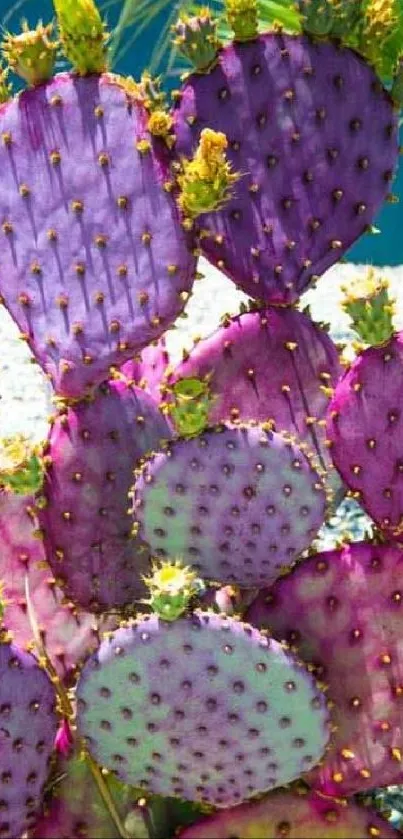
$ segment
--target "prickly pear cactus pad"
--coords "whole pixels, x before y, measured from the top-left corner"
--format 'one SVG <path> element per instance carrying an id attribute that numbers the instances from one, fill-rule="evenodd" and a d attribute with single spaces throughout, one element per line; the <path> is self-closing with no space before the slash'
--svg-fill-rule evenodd
<path id="1" fill-rule="evenodd" d="M 326 332 L 317 325 L 305 314 L 290 308 L 269 309 L 224 319 L 222 326 L 210 336 L 198 342 L 168 379 L 168 384 L 182 378 L 195 377 L 207 382 L 212 399 L 208 418 L 211 423 L 229 420 L 274 421 L 276 429 L 291 432 L 300 442 L 305 441 L 314 455 L 319 468 L 334 473 L 334 484 L 340 484 L 325 443 L 326 434 L 323 424 L 332 388 L 342 372 L 336 347 Z"/>
<path id="2" fill-rule="evenodd" d="M 144 463 L 134 487 L 134 513 L 140 523 L 140 534 L 150 545 L 155 556 L 181 557 L 207 579 L 249 587 L 272 581 L 296 560 L 301 552 L 308 547 L 324 521 L 326 504 L 326 494 L 321 480 L 305 453 L 291 440 L 262 426 L 223 426 L 212 428 L 191 439 L 179 439 L 168 444 L 165 451 L 158 453 Z"/>
<path id="3" fill-rule="evenodd" d="M 79 610 L 65 599 L 62 591 L 57 585 L 51 569 L 46 562 L 43 542 L 37 538 L 37 524 L 34 513 L 34 498 L 16 495 L 10 492 L 0 490 L 0 578 L 3 582 L 4 612 L 4 622 L 12 632 L 16 643 L 23 647 L 33 642 L 33 633 L 27 610 L 25 583 L 27 577 L 31 600 L 40 633 L 59 675 L 65 680 L 69 679 L 76 665 L 88 652 L 96 649 L 99 639 L 93 615 Z"/>
<path id="4" fill-rule="evenodd" d="M 43 487 L 43 498 L 38 498 L 37 511 L 48 560 L 58 580 L 65 588 L 74 603 L 95 612 L 118 607 L 137 601 L 145 591 L 140 575 L 148 569 L 149 549 L 138 537 L 131 534 L 132 520 L 128 513 L 128 493 L 132 482 L 133 470 L 138 460 L 170 435 L 170 427 L 149 394 L 122 379 L 102 384 L 92 398 L 62 410 L 52 425 L 48 441 L 49 464 Z"/>
<path id="5" fill-rule="evenodd" d="M 299 654 L 316 665 L 315 673 L 328 687 L 326 694 L 331 703 L 337 728 L 334 743 L 323 766 L 317 769 L 310 781 L 325 793 L 344 794 L 401 782 L 403 745 L 402 725 L 403 701 L 402 667 L 403 599 L 402 585 L 403 553 L 395 546 L 356 543 L 337 550 L 312 556 L 271 589 L 262 591 L 247 613 L 247 619 L 257 626 L 269 628 L 277 638 L 286 639 Z"/>
<path id="6" fill-rule="evenodd" d="M 183 308 L 193 281 L 195 259 L 187 246 L 186 234 L 181 226 L 175 197 L 163 188 L 169 178 L 165 144 L 147 132 L 148 112 L 115 75 L 81 77 L 62 73 L 45 84 L 29 90 L 2 106 L 0 114 L 0 169 L 2 176 L 0 207 L 2 245 L 0 251 L 0 294 L 42 367 L 49 374 L 58 393 L 76 397 L 108 377 L 109 366 L 122 363 L 166 330 Z"/>
<path id="7" fill-rule="evenodd" d="M 237 837 L 244 839 L 277 839 L 289 837 L 293 839 L 361 839 L 373 837 L 395 837 L 402 835 L 374 812 L 353 802 L 326 800 L 302 787 L 293 791 L 276 790 L 259 802 L 246 803 L 228 811 L 218 813 L 204 819 L 180 832 L 179 839 L 229 839 Z"/>
<path id="8" fill-rule="evenodd" d="M 49 678 L 31 654 L 24 652 L 17 646 L 0 640 L 0 832 L 3 839 L 13 839 L 22 835 L 35 823 L 37 812 L 41 803 L 43 787 L 50 770 L 50 762 L 57 726 L 54 688 Z"/>
<path id="9" fill-rule="evenodd" d="M 397 113 L 389 96 L 368 64 L 352 50 L 303 36 L 269 33 L 244 43 L 233 43 L 221 50 L 216 63 L 206 72 L 192 74 L 183 85 L 173 112 L 178 154 L 188 155 L 195 148 L 202 129 L 207 125 L 226 134 L 229 143 L 228 156 L 236 171 L 244 174 L 234 188 L 234 195 L 222 211 L 200 217 L 201 246 L 206 257 L 223 271 L 247 294 L 271 303 L 290 303 L 296 300 L 315 278 L 336 262 L 371 222 L 389 189 L 398 154 Z"/>
<path id="10" fill-rule="evenodd" d="M 401 403 L 403 390 L 403 333 L 398 333 L 381 346 L 367 348 L 354 362 L 350 369 L 338 383 L 328 410 L 328 436 L 331 443 L 331 453 L 334 463 L 347 484 L 369 514 L 389 538 L 400 538 L 403 533 L 403 476 Z"/>
<path id="11" fill-rule="evenodd" d="M 129 624 L 110 634 L 101 645 L 97 654 L 89 659 L 81 674 L 77 689 L 78 727 L 95 759 L 102 765 L 114 770 L 118 778 L 150 792 L 208 802 L 219 807 L 227 807 L 299 776 L 320 759 L 329 739 L 329 720 L 325 697 L 316 687 L 311 675 L 276 642 L 269 640 L 259 632 L 231 618 L 198 611 L 170 623 L 152 615 Z"/>
<path id="12" fill-rule="evenodd" d="M 126 378 L 151 393 L 156 402 L 160 403 L 162 398 L 160 386 L 169 365 L 169 355 L 164 337 L 158 341 L 151 344 L 135 357 L 126 362 L 122 367 L 121 371 Z"/>

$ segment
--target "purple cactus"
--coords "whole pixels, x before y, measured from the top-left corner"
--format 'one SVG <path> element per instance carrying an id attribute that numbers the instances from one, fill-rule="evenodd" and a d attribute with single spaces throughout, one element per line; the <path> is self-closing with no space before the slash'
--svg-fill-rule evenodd
<path id="1" fill-rule="evenodd" d="M 401 399 L 403 390 L 403 332 L 395 335 L 384 345 L 368 348 L 360 354 L 339 382 L 329 407 L 327 432 L 331 445 L 331 455 L 336 466 L 346 483 L 365 509 L 387 536 L 399 539 L 403 532 L 403 450 Z"/>
<path id="2" fill-rule="evenodd" d="M 28 615 L 25 591 L 25 581 L 27 577 L 31 601 L 42 639 L 58 673 L 66 681 L 71 681 L 77 664 L 83 657 L 97 648 L 99 637 L 93 615 L 79 610 L 74 604 L 67 601 L 57 584 L 53 573 L 46 561 L 43 543 L 38 537 L 34 511 L 35 498 L 12 494 L 7 491 L 0 491 L 0 578 L 3 582 L 4 608 L 4 621 L 13 634 L 14 641 L 23 648 L 33 643 L 33 634 Z"/>
<path id="3" fill-rule="evenodd" d="M 121 371 L 124 376 L 138 386 L 142 387 L 153 396 L 154 400 L 159 404 L 162 400 L 162 396 L 160 387 L 163 380 L 168 371 L 170 362 L 169 355 L 164 337 L 157 342 L 153 343 L 148 346 L 136 357 L 128 361 L 122 366 Z"/>
<path id="4" fill-rule="evenodd" d="M 334 468 L 325 442 L 326 432 L 323 426 L 331 390 L 342 373 L 337 350 L 328 334 L 304 314 L 293 308 L 270 308 L 225 319 L 222 326 L 209 337 L 196 343 L 190 353 L 168 378 L 170 384 L 181 378 L 195 377 L 207 382 L 209 393 L 212 398 L 208 418 L 211 423 L 232 420 L 274 421 L 277 430 L 291 432 L 300 442 L 306 442 L 318 468 L 329 474 L 329 485 L 340 495 L 340 480 Z"/>
<path id="5" fill-rule="evenodd" d="M 77 397 L 107 378 L 110 367 L 121 364 L 165 331 L 184 307 L 195 273 L 195 258 L 188 248 L 187 235 L 182 227 L 174 196 L 163 187 L 169 179 L 165 142 L 153 138 L 147 129 L 148 113 L 123 80 L 107 74 L 84 77 L 62 73 L 45 84 L 27 90 L 0 108 L 0 167 L 3 174 L 0 208 L 3 241 L 0 254 L 0 294 L 42 367 L 49 374 L 58 393 Z"/>
<path id="6" fill-rule="evenodd" d="M 356 543 L 340 549 L 312 556 L 272 588 L 262 591 L 247 613 L 247 619 L 257 626 L 269 629 L 278 638 L 285 639 L 304 660 L 313 662 L 315 675 L 328 686 L 327 695 L 332 707 L 336 731 L 332 746 L 322 766 L 315 770 L 310 780 L 317 788 L 332 795 L 349 794 L 370 788 L 402 782 L 403 728 L 403 697 L 401 641 L 403 630 L 403 595 L 402 588 L 403 554 L 396 546 Z"/>
<path id="7" fill-rule="evenodd" d="M 49 773 L 54 741 L 57 729 L 56 698 L 52 682 L 33 656 L 0 637 L 0 834 L 3 839 L 14 839 L 24 834 L 35 823 L 37 812 L 41 804 L 44 785 Z"/>
<path id="8" fill-rule="evenodd" d="M 102 765 L 114 771 L 119 779 L 153 793 L 207 802 L 218 807 L 231 806 L 255 794 L 290 781 L 315 764 L 322 755 L 329 736 L 329 722 L 325 699 L 307 670 L 277 643 L 233 618 L 195 611 L 170 623 L 153 615 L 131 622 L 108 636 L 83 668 L 77 687 L 78 729 L 93 756 Z"/>
<path id="9" fill-rule="evenodd" d="M 355 51 L 301 35 L 296 36 L 270 32 L 246 42 L 232 43 L 221 50 L 215 64 L 203 73 L 193 73 L 185 82 L 173 112 L 178 154 L 187 155 L 194 149 L 203 128 L 207 125 L 226 134 L 229 144 L 228 158 L 243 176 L 235 186 L 233 198 L 221 212 L 200 217 L 201 245 L 204 255 L 249 295 L 269 303 L 293 303 L 314 280 L 339 259 L 355 240 L 367 229 L 388 191 L 398 156 L 398 115 L 391 99 L 368 64 Z"/>
<path id="10" fill-rule="evenodd" d="M 197 822 L 179 833 L 179 839 L 228 839 L 228 837 L 253 837 L 253 839 L 276 839 L 290 837 L 294 839 L 361 839 L 372 836 L 387 839 L 400 836 L 400 832 L 395 830 L 375 812 L 354 802 L 326 799 L 308 790 L 302 783 L 291 790 L 276 790 L 262 800 L 243 804 L 227 811 L 214 814 Z"/>
<path id="11" fill-rule="evenodd" d="M 180 438 L 167 445 L 166 450 L 145 461 L 134 487 L 134 513 L 140 523 L 140 534 L 150 545 L 155 556 L 181 557 L 207 579 L 249 587 L 271 582 L 295 561 L 309 545 L 324 521 L 326 504 L 326 494 L 319 475 L 296 443 L 259 425 L 243 426 L 224 425 L 209 429 L 191 440 Z"/>
<path id="12" fill-rule="evenodd" d="M 133 470 L 138 460 L 153 448 L 158 448 L 162 439 L 170 436 L 169 425 L 149 394 L 120 378 L 101 385 L 93 397 L 61 411 L 53 423 L 48 438 L 49 463 L 43 486 L 44 503 L 39 499 L 37 513 L 41 528 L 47 557 L 59 584 L 63 586 L 74 604 L 95 612 L 132 605 L 145 593 L 141 576 L 148 568 L 149 550 L 142 540 L 132 535 L 132 522 L 128 512 L 128 494 L 132 481 Z"/>

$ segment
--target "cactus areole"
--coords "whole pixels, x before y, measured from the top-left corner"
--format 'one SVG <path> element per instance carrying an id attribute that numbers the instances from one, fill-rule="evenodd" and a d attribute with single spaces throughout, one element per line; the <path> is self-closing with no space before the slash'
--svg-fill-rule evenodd
<path id="1" fill-rule="evenodd" d="M 251 297 L 273 304 L 292 303 L 366 231 L 389 190 L 398 156 L 398 116 L 392 100 L 369 65 L 354 50 L 307 36 L 271 32 L 244 41 L 237 39 L 217 53 L 216 61 L 204 71 L 188 75 L 177 95 L 173 111 L 177 154 L 189 156 L 195 148 L 203 128 L 208 125 L 227 136 L 229 161 L 242 176 L 234 186 L 232 198 L 221 211 L 211 215 L 207 212 L 199 218 L 200 246 L 205 256 Z M 233 2 L 227 6 L 241 9 L 244 4 Z M 239 14 L 239 20 L 245 24 L 245 15 Z"/>

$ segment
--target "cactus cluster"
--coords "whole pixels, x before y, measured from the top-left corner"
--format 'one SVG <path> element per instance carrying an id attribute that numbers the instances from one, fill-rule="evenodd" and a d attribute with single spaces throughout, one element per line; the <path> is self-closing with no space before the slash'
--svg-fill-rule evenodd
<path id="1" fill-rule="evenodd" d="M 140 80 L 118 76 L 108 67 L 108 31 L 93 0 L 54 0 L 57 23 L 5 34 L 0 79 L 0 298 L 54 389 L 46 441 L 0 437 L 0 839 L 102 839 L 310 837 L 388 837 L 403 835 L 362 794 L 403 780 L 403 436 L 403 336 L 395 328 L 387 281 L 369 269 L 366 281 L 345 288 L 343 305 L 358 336 L 349 368 L 324 324 L 315 323 L 299 299 L 369 226 L 390 188 L 398 158 L 399 95 L 403 52 L 396 47 L 394 27 L 403 28 L 400 4 L 381 0 L 289 0 L 301 21 L 302 32 L 290 35 L 279 26 L 260 34 L 256 0 L 226 0 L 226 16 L 235 37 L 224 47 L 210 9 L 180 16 L 174 28 L 174 43 L 194 65 L 169 107 L 161 82 L 145 70 Z M 165 337 L 188 302 L 202 253 L 251 299 L 172 365 Z M 372 538 L 319 551 L 316 536 L 346 494 L 357 499 L 375 524 Z M 27 88 L 13 98 L 8 70 L 23 76 Z M 59 52 L 72 64 L 71 71 L 53 72 Z"/>

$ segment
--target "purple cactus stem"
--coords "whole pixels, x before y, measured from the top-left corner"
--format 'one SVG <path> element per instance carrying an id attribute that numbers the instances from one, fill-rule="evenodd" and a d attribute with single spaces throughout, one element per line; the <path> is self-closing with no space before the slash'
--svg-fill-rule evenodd
<path id="1" fill-rule="evenodd" d="M 270 589 L 263 590 L 247 612 L 247 619 L 257 626 L 266 628 L 278 638 L 283 639 L 305 660 L 315 664 L 314 672 L 327 687 L 327 696 L 332 706 L 336 731 L 333 744 L 322 764 L 310 775 L 309 782 L 327 795 L 347 795 L 373 788 L 402 782 L 403 728 L 403 692 L 401 639 L 403 630 L 403 552 L 393 545 L 365 543 L 361 542 L 312 556 Z"/>
<path id="2" fill-rule="evenodd" d="M 235 171 L 244 174 L 234 188 L 234 196 L 220 212 L 200 217 L 201 247 L 205 256 L 249 295 L 269 303 L 293 303 L 312 282 L 340 258 L 358 237 L 366 231 L 388 192 L 398 157 L 398 114 L 390 97 L 368 64 L 353 50 L 305 36 L 271 32 L 246 43 L 231 43 L 220 52 L 217 63 L 210 72 L 190 75 L 181 89 L 174 112 L 177 153 L 188 156 L 195 147 L 205 125 L 225 133 L 229 141 L 228 157 Z"/>
<path id="3" fill-rule="evenodd" d="M 43 369 L 50 375 L 57 393 L 75 398 L 107 378 L 111 366 L 118 366 L 160 335 L 171 325 L 184 306 L 194 278 L 195 259 L 189 248 L 188 236 L 182 227 L 174 195 L 163 187 L 170 178 L 164 141 L 153 139 L 147 130 L 148 115 L 143 105 L 133 98 L 118 77 L 111 75 L 81 77 L 61 73 L 48 83 L 26 91 L 0 109 L 0 168 L 3 174 L 0 207 L 2 245 L 0 252 L 0 294 Z"/>

